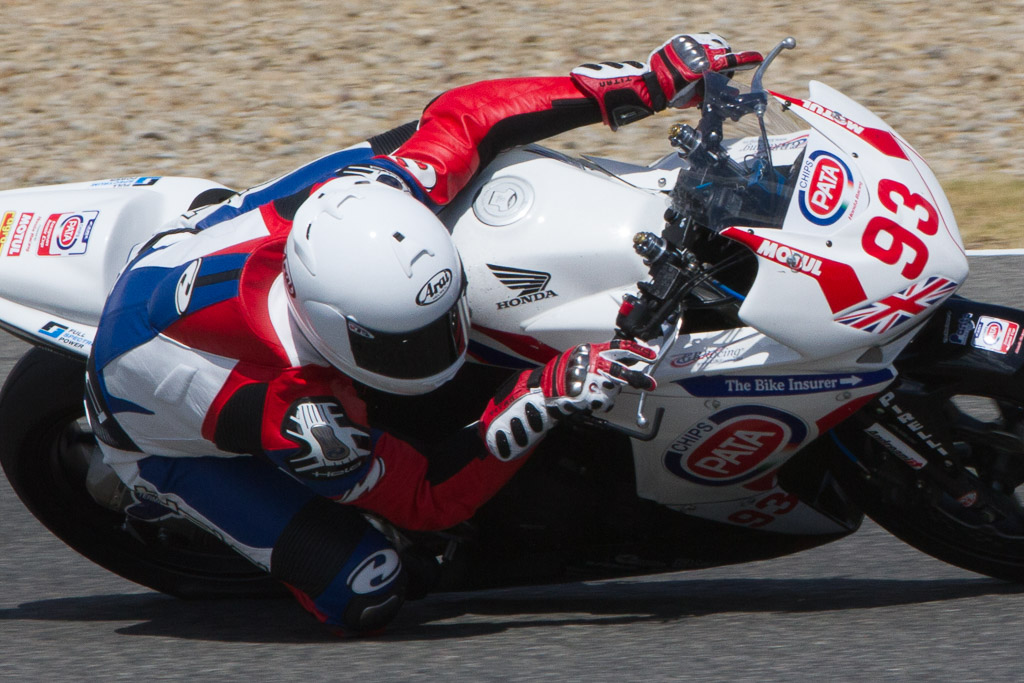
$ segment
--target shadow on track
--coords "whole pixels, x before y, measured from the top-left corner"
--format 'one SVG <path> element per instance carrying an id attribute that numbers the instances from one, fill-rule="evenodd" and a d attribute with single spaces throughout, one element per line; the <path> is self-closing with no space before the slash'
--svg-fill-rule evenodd
<path id="1" fill-rule="evenodd" d="M 1024 586 L 988 579 L 906 580 L 831 578 L 827 579 L 675 579 L 562 585 L 435 595 L 421 601 L 408 603 L 387 632 L 375 639 L 393 642 L 464 638 L 492 634 L 518 628 L 583 625 L 590 626 L 672 621 L 728 613 L 803 613 L 880 608 L 999 595 L 1024 594 Z M 55 599 L 23 603 L 16 608 L 0 609 L 0 621 L 133 622 L 113 629 L 121 635 L 155 636 L 214 642 L 291 643 L 331 642 L 338 640 L 290 600 L 182 601 L 152 592 Z"/>

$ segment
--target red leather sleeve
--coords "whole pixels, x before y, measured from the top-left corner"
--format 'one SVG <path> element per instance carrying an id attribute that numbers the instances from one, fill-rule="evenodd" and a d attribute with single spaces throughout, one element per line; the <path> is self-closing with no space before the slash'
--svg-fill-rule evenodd
<path id="1" fill-rule="evenodd" d="M 429 481 L 427 459 L 410 445 L 392 436 L 384 435 L 375 443 L 374 456 L 383 460 L 384 474 L 376 484 L 365 493 L 346 502 L 380 515 L 402 528 L 413 530 L 438 530 L 451 527 L 471 517 L 479 507 L 497 493 L 518 470 L 528 458 L 523 457 L 511 462 L 503 462 L 492 456 L 474 458 L 445 480 L 435 483 Z M 486 452 L 481 441 L 481 455 Z"/>
<path id="2" fill-rule="evenodd" d="M 490 162 L 497 153 L 510 147 L 537 141 L 580 126 L 601 122 L 601 113 L 597 102 L 586 95 L 570 77 L 538 77 L 484 81 L 447 91 L 428 105 L 421 117 L 417 131 L 387 159 L 396 164 L 415 180 L 426 195 L 437 204 L 446 204 L 465 186 L 480 168 Z"/>

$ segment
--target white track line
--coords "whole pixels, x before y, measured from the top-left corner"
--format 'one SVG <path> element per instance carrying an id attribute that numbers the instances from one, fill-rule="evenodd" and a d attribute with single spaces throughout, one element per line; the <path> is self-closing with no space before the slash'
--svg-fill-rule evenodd
<path id="1" fill-rule="evenodd" d="M 966 252 L 968 256 L 1005 256 L 1024 255 L 1024 249 L 968 249 Z"/>

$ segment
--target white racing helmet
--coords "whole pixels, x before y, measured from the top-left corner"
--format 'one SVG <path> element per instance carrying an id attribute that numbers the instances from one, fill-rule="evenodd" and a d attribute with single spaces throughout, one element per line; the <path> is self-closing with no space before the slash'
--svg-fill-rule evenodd
<path id="1" fill-rule="evenodd" d="M 328 182 L 312 194 L 298 209 L 285 248 L 284 267 L 290 312 L 304 336 L 327 361 L 357 381 L 391 393 L 410 395 L 428 393 L 452 378 L 464 362 L 468 339 L 468 313 L 461 260 L 446 228 L 427 207 L 403 191 L 372 180 L 343 177 Z"/>

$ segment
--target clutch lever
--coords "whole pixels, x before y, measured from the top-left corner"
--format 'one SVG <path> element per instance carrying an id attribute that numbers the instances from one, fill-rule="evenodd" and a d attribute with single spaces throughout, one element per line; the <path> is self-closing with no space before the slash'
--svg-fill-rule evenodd
<path id="1" fill-rule="evenodd" d="M 665 412 L 664 407 L 658 407 L 655 411 L 653 419 L 649 420 L 643 413 L 646 397 L 649 392 L 641 391 L 636 414 L 636 425 L 642 429 L 633 429 L 592 415 L 580 416 L 574 419 L 590 427 L 617 432 L 639 441 L 650 441 L 658 436 Z M 643 373 L 649 376 L 653 375 L 677 339 L 679 334 L 680 322 L 677 320 L 668 336 L 660 347 L 654 360 L 644 369 Z"/>
<path id="2" fill-rule="evenodd" d="M 672 325 L 672 329 L 665 341 L 660 347 L 657 355 L 653 362 L 647 366 L 643 373 L 652 377 L 664 359 L 667 355 L 669 349 L 673 346 L 678 338 L 681 324 L 681 317 Z M 649 391 L 642 391 L 639 398 L 635 420 L 638 427 L 642 428 L 646 427 L 649 421 L 643 413 L 644 408 Z M 659 409 L 663 413 L 663 409 Z M 658 422 L 660 426 L 660 418 Z"/>
<path id="3" fill-rule="evenodd" d="M 579 418 L 580 422 L 591 427 L 617 432 L 641 441 L 650 441 L 657 437 L 666 410 L 662 407 L 656 409 L 653 419 L 650 422 L 650 428 L 645 431 L 641 430 L 635 430 L 592 415 Z"/>

